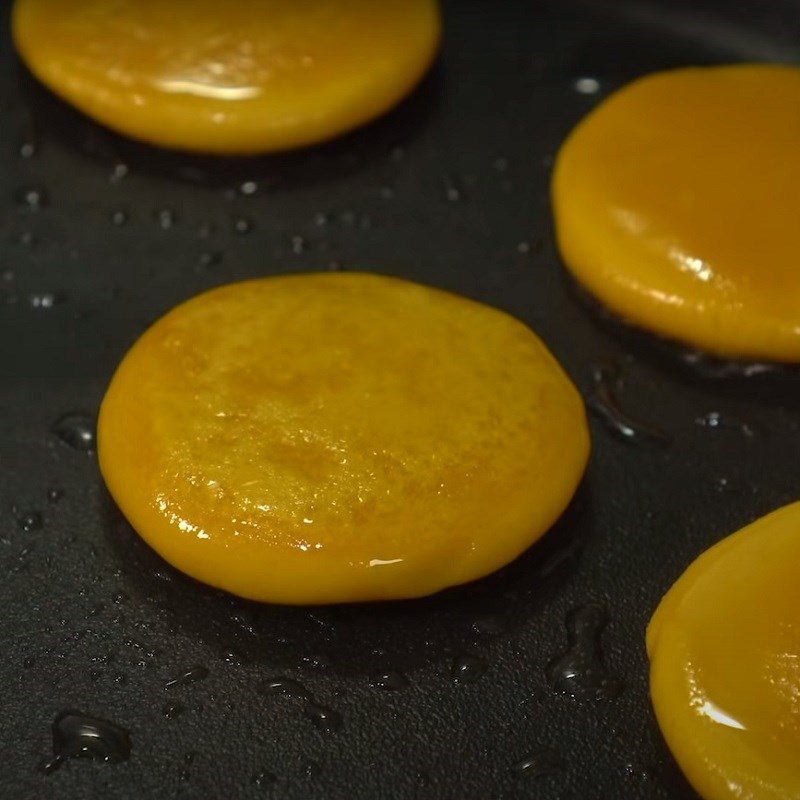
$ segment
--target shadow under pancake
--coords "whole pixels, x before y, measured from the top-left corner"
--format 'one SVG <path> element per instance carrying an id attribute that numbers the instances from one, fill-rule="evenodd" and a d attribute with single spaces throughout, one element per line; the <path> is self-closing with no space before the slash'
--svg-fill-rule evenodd
<path id="1" fill-rule="evenodd" d="M 340 675 L 366 675 L 387 669 L 407 671 L 486 643 L 488 639 L 509 635 L 543 610 L 549 598 L 570 579 L 582 544 L 591 533 L 592 521 L 589 487 L 584 483 L 557 524 L 541 539 L 508 566 L 482 579 L 417 600 L 307 607 L 274 605 L 245 600 L 195 581 L 170 566 L 135 533 L 107 493 L 103 502 L 105 524 L 130 594 L 140 602 L 154 604 L 173 626 L 218 654 L 231 653 L 238 660 L 271 669 L 318 668 Z"/>
<path id="2" fill-rule="evenodd" d="M 793 405 L 800 391 L 800 365 L 766 361 L 752 361 L 723 358 L 673 340 L 667 339 L 627 321 L 613 313 L 578 283 L 564 269 L 563 274 L 571 294 L 588 314 L 594 323 L 613 339 L 621 348 L 639 360 L 656 368 L 673 380 L 685 386 L 702 387 L 731 398 L 777 406 Z"/>
<path id="3" fill-rule="evenodd" d="M 266 189 L 307 187 L 347 177 L 384 160 L 393 149 L 406 147 L 424 131 L 435 118 L 443 90 L 443 71 L 437 62 L 413 92 L 385 115 L 359 128 L 324 143 L 286 152 L 256 156 L 227 156 L 194 154 L 161 148 L 127 138 L 101 125 L 60 99 L 40 83 L 23 65 L 19 65 L 19 92 L 26 110 L 28 134 L 35 141 L 53 140 L 86 158 L 101 162 L 110 168 L 122 163 L 135 173 L 214 188 L 236 186 L 249 180 Z"/>

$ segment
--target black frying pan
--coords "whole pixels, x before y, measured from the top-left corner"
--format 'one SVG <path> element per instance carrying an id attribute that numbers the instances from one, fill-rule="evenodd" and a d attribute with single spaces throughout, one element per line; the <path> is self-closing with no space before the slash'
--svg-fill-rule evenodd
<path id="1" fill-rule="evenodd" d="M 382 121 L 330 145 L 286 156 L 234 162 L 172 155 L 126 141 L 96 126 L 43 91 L 18 67 L 3 19 L 0 73 L 0 155 L 5 199 L 0 227 L 0 516 L 3 764 L 0 796 L 11 798 L 294 798 L 298 800 L 692 798 L 656 727 L 648 699 L 643 630 L 662 593 L 700 551 L 747 522 L 797 497 L 798 371 L 756 371 L 709 362 L 687 363 L 684 353 L 614 324 L 588 306 L 564 277 L 552 240 L 547 184 L 553 156 L 571 126 L 613 89 L 648 71 L 681 65 L 800 58 L 800 4 L 791 1 L 696 2 L 692 0 L 485 2 L 463 0 L 446 8 L 447 39 L 440 63 L 414 96 Z M 351 267 L 397 274 L 481 299 L 521 317 L 541 334 L 588 396 L 597 396 L 591 373 L 602 365 L 619 409 L 631 419 L 664 430 L 667 442 L 619 429 L 619 411 L 598 411 L 591 468 L 577 499 L 555 530 L 516 563 L 484 581 L 417 602 L 314 609 L 258 606 L 201 586 L 169 568 L 130 530 L 106 494 L 91 451 L 92 419 L 116 363 L 145 327 L 180 300 L 223 282 L 269 273 Z M 70 758 L 55 770 L 51 726 L 58 713 L 71 709 L 108 719 L 130 733 L 131 758 L 112 765 Z M 61 718 L 57 744 L 75 733 L 74 720 Z M 111 729 L 114 754 L 126 750 L 125 733 Z"/>

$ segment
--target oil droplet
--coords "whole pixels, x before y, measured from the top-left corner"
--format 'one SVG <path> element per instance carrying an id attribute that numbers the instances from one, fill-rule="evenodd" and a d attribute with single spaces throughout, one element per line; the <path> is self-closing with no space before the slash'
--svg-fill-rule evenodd
<path id="1" fill-rule="evenodd" d="M 270 679 L 260 685 L 260 691 L 265 694 L 274 694 L 303 699 L 307 699 L 310 695 L 306 688 L 299 681 L 289 678 L 279 677 Z"/>
<path id="2" fill-rule="evenodd" d="M 343 271 L 343 267 L 340 261 L 333 260 L 333 261 L 328 262 L 327 266 L 328 270 L 336 272 Z"/>
<path id="3" fill-rule="evenodd" d="M 307 243 L 304 237 L 296 235 L 291 237 L 290 241 L 291 243 L 291 249 L 293 254 L 298 255 L 305 253 L 307 250 Z"/>
<path id="4" fill-rule="evenodd" d="M 330 214 L 323 212 L 317 212 L 314 216 L 314 222 L 315 226 L 319 227 L 323 227 L 327 226 L 330 222 Z"/>
<path id="5" fill-rule="evenodd" d="M 28 558 L 34 550 L 33 546 L 29 545 L 20 550 L 18 557 L 18 563 L 11 571 L 15 574 L 28 570 Z"/>
<path id="6" fill-rule="evenodd" d="M 50 488 L 47 493 L 47 498 L 48 502 L 54 504 L 58 502 L 63 496 L 63 490 L 56 488 Z"/>
<path id="7" fill-rule="evenodd" d="M 21 144 L 19 150 L 19 154 L 22 159 L 28 160 L 32 158 L 36 155 L 38 150 L 37 146 L 34 142 L 30 141 L 26 141 Z"/>
<path id="8" fill-rule="evenodd" d="M 120 227 L 126 224 L 128 220 L 128 215 L 126 211 L 122 210 L 118 210 L 112 213 L 111 220 L 115 226 Z"/>
<path id="9" fill-rule="evenodd" d="M 69 413 L 60 417 L 51 427 L 51 431 L 68 446 L 78 451 L 85 452 L 93 452 L 95 445 L 95 426 L 93 421 L 86 415 L 75 413 Z"/>
<path id="10" fill-rule="evenodd" d="M 373 676 L 370 680 L 371 687 L 389 691 L 397 691 L 406 688 L 409 684 L 408 679 L 401 673 L 394 671 L 387 671 Z"/>
<path id="11" fill-rule="evenodd" d="M 112 763 L 123 762 L 131 756 L 131 740 L 128 731 L 116 724 L 107 720 L 68 710 L 57 715 L 52 725 L 53 748 L 54 758 L 41 768 L 46 772 L 52 772 L 67 758 L 87 758 Z"/>
<path id="12" fill-rule="evenodd" d="M 267 695 L 279 695 L 303 701 L 303 714 L 319 728 L 328 732 L 337 731 L 342 727 L 343 721 L 340 713 L 316 702 L 310 692 L 299 682 L 293 679 L 284 677 L 277 677 L 269 680 L 261 684 L 258 688 L 261 693 Z"/>
<path id="13" fill-rule="evenodd" d="M 493 163 L 494 169 L 499 172 L 504 172 L 508 170 L 509 164 L 509 160 L 505 157 L 501 156 L 496 158 Z"/>
<path id="14" fill-rule="evenodd" d="M 459 203 L 464 197 L 464 190 L 457 178 L 451 177 L 445 181 L 444 190 L 444 195 L 446 200 L 453 203 Z"/>
<path id="15" fill-rule="evenodd" d="M 594 604 L 590 604 L 571 611 L 567 619 L 566 624 L 568 636 L 568 649 L 560 656 L 551 661 L 547 669 L 547 676 L 554 689 L 558 692 L 579 699 L 610 700 L 619 695 L 622 689 L 622 680 L 609 674 L 603 664 L 600 643 L 600 636 L 608 621 L 608 616 L 604 609 Z"/>
<path id="16" fill-rule="evenodd" d="M 681 350 L 678 355 L 681 361 L 704 378 L 716 379 L 741 378 L 755 378 L 762 375 L 773 375 L 778 373 L 782 367 L 773 363 L 767 363 L 731 361 L 712 356 L 703 351 L 689 350 Z"/>
<path id="17" fill-rule="evenodd" d="M 259 787 L 263 787 L 271 785 L 277 781 L 277 777 L 272 773 L 268 771 L 262 771 L 255 773 L 252 777 L 252 783 Z"/>
<path id="18" fill-rule="evenodd" d="M 50 774 L 60 767 L 63 761 L 61 757 L 56 756 L 51 759 L 45 760 L 40 766 L 40 771 L 47 775 Z"/>
<path id="19" fill-rule="evenodd" d="M 614 393 L 614 384 L 619 384 L 619 371 L 615 366 L 596 366 L 592 373 L 594 388 L 587 401 L 590 410 L 605 423 L 606 427 L 618 438 L 626 442 L 639 443 L 663 447 L 669 444 L 670 438 L 663 430 L 652 424 L 635 420 L 621 409 Z"/>
<path id="20" fill-rule="evenodd" d="M 493 636 L 502 633 L 505 629 L 505 622 L 501 616 L 493 614 L 485 614 L 475 619 L 472 625 L 474 631 L 478 633 Z"/>
<path id="21" fill-rule="evenodd" d="M 191 751 L 186 753 L 183 759 L 184 767 L 179 774 L 179 780 L 182 782 L 187 782 L 190 777 L 190 769 L 194 762 L 197 756 L 196 752 Z"/>
<path id="22" fill-rule="evenodd" d="M 457 658 L 453 663 L 451 670 L 451 678 L 458 683 L 473 683 L 480 679 L 485 673 L 488 667 L 487 663 L 482 659 L 473 655 L 465 654 Z"/>
<path id="23" fill-rule="evenodd" d="M 536 778 L 548 775 L 562 768 L 564 763 L 560 756 L 553 749 L 544 749 L 532 753 L 524 757 L 516 766 L 517 771 L 529 776 Z"/>
<path id="24" fill-rule="evenodd" d="M 15 197 L 18 204 L 25 207 L 31 211 L 37 211 L 49 204 L 49 199 L 47 193 L 42 187 L 33 186 L 31 187 L 23 187 L 16 192 Z"/>
<path id="25" fill-rule="evenodd" d="M 390 159 L 396 162 L 401 160 L 404 158 L 405 154 L 404 148 L 400 146 L 395 146 L 390 152 Z"/>
<path id="26" fill-rule="evenodd" d="M 204 252 L 199 256 L 198 263 L 199 267 L 204 268 L 209 268 L 220 263 L 222 257 L 219 252 Z"/>
<path id="27" fill-rule="evenodd" d="M 638 766 L 632 763 L 626 763 L 624 766 L 624 771 L 628 777 L 642 781 L 648 781 L 652 779 L 653 775 L 650 770 Z"/>
<path id="28" fill-rule="evenodd" d="M 382 199 L 387 200 L 392 200 L 395 196 L 395 190 L 390 186 L 382 186 L 379 191 L 379 195 Z"/>
<path id="29" fill-rule="evenodd" d="M 600 83 L 596 78 L 590 77 L 580 77 L 573 84 L 576 92 L 585 95 L 592 95 L 597 93 L 600 88 Z"/>
<path id="30" fill-rule="evenodd" d="M 209 670 L 205 667 L 201 665 L 196 665 L 177 676 L 165 682 L 165 688 L 169 688 L 175 686 L 181 686 L 193 683 L 205 679 L 209 674 Z"/>
<path id="31" fill-rule="evenodd" d="M 737 422 L 724 418 L 720 412 L 712 411 L 695 418 L 695 422 L 702 427 L 713 429 L 724 429 L 738 430 L 748 438 L 754 437 L 755 433 L 753 427 L 746 423 L 742 422 Z"/>
<path id="32" fill-rule="evenodd" d="M 255 195 L 258 191 L 258 184 L 254 181 L 245 181 L 240 185 L 239 190 L 240 194 L 244 196 L 251 196 Z"/>
<path id="33" fill-rule="evenodd" d="M 118 183 L 126 177 L 129 173 L 129 169 L 127 165 L 122 163 L 115 164 L 109 177 L 109 181 L 112 183 Z"/>
<path id="34" fill-rule="evenodd" d="M 695 419 L 696 423 L 704 427 L 717 428 L 721 426 L 721 413 L 712 411 Z"/>
<path id="35" fill-rule="evenodd" d="M 30 246 L 36 242 L 36 240 L 32 232 L 28 231 L 23 231 L 19 236 L 18 241 L 20 245 L 26 246 Z"/>
<path id="36" fill-rule="evenodd" d="M 176 702 L 165 704 L 162 709 L 163 715 L 168 719 L 172 719 L 184 713 L 187 708 L 181 703 Z"/>
<path id="37" fill-rule="evenodd" d="M 223 651 L 222 656 L 223 660 L 229 665 L 234 666 L 243 666 L 244 661 L 240 653 L 233 649 L 227 649 Z"/>
<path id="38" fill-rule="evenodd" d="M 311 720 L 314 725 L 320 729 L 329 732 L 334 732 L 340 730 L 343 724 L 342 716 L 336 711 L 316 703 L 312 701 L 306 704 L 303 710 L 304 715 Z"/>
<path id="39" fill-rule="evenodd" d="M 305 668 L 309 668 L 317 670 L 321 670 L 328 669 L 331 665 L 330 659 L 324 655 L 318 654 L 305 654 L 300 656 L 299 663 Z"/>
<path id="40" fill-rule="evenodd" d="M 254 225 L 251 219 L 244 218 L 237 218 L 234 223 L 234 231 L 240 235 L 246 235 L 252 232 Z"/>
<path id="41" fill-rule="evenodd" d="M 13 282 L 16 276 L 14 271 L 10 269 L 5 269 L 2 274 L 2 280 L 7 283 Z"/>
<path id="42" fill-rule="evenodd" d="M 61 294 L 53 292 L 42 292 L 29 295 L 28 300 L 30 306 L 35 309 L 49 309 L 64 301 L 65 297 Z"/>
<path id="43" fill-rule="evenodd" d="M 26 532 L 30 532 L 42 528 L 43 523 L 42 516 L 38 511 L 30 511 L 20 516 L 17 522 L 20 529 Z"/>
<path id="44" fill-rule="evenodd" d="M 167 208 L 165 208 L 158 211 L 156 215 L 156 220 L 159 226 L 164 230 L 168 230 L 174 227 L 176 220 L 176 214 L 174 210 Z"/>

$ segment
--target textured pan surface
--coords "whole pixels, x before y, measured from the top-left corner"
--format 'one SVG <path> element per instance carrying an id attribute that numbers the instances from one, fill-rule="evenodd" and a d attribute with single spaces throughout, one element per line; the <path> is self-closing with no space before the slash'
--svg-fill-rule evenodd
<path id="1" fill-rule="evenodd" d="M 0 60 L 0 164 L 5 199 L 0 220 L 0 605 L 0 706 L 4 767 L 0 774 L 0 798 L 284 798 L 332 800 L 542 798 L 693 798 L 661 740 L 648 701 L 643 628 L 662 593 L 699 552 L 728 532 L 796 497 L 800 414 L 797 370 L 740 378 L 703 377 L 682 366 L 674 352 L 602 319 L 580 298 L 562 274 L 552 241 L 547 187 L 552 156 L 569 128 L 607 92 L 642 73 L 671 66 L 750 60 L 798 60 L 799 9 L 796 3 L 598 2 L 464 2 L 447 5 L 447 39 L 440 65 L 411 100 L 378 124 L 322 148 L 285 157 L 229 163 L 173 156 L 123 141 L 95 126 L 39 89 L 18 67 L 3 24 Z M 218 283 L 275 272 L 330 268 L 330 263 L 400 275 L 462 293 L 506 309 L 536 328 L 588 396 L 593 366 L 612 360 L 621 365 L 620 405 L 633 417 L 660 425 L 671 437 L 667 448 L 621 442 L 596 419 L 594 457 L 577 502 L 555 531 L 521 561 L 481 583 L 420 602 L 317 610 L 258 607 L 207 589 L 172 571 L 134 535 L 106 496 L 93 455 L 69 448 L 50 429 L 67 412 L 94 414 L 115 365 L 143 328 L 179 301 Z M 600 701 L 558 695 L 548 680 L 547 665 L 567 649 L 566 618 L 587 603 L 606 610 L 602 666 L 618 696 Z M 109 765 L 73 760 L 47 776 L 37 766 L 52 753 L 51 721 L 69 707 L 110 719 L 131 731 L 131 760 Z M 271 677 L 294 677 L 321 704 L 342 714 L 340 731 L 321 732 L 303 712 L 302 700 L 258 691 Z M 391 670 L 403 673 L 409 685 L 392 692 L 369 685 L 373 675 Z M 164 683 L 197 664 L 209 670 L 204 680 L 165 689 Z M 470 682 L 453 681 L 453 664 L 468 653 L 480 660 L 460 664 Z M 575 90 L 578 78 L 598 80 L 595 94 Z M 50 488 L 64 493 L 55 504 L 47 499 Z"/>

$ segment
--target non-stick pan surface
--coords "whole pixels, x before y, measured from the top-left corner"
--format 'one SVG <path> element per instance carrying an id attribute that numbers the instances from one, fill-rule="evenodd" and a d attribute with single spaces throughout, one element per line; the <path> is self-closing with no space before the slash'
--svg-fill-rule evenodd
<path id="1" fill-rule="evenodd" d="M 547 187 L 553 156 L 570 127 L 614 88 L 648 71 L 681 65 L 800 58 L 800 4 L 787 2 L 695 2 L 690 0 L 499 2 L 464 0 L 446 6 L 446 44 L 438 66 L 411 99 L 380 122 L 325 147 L 276 158 L 228 162 L 167 154 L 117 138 L 61 104 L 27 77 L 13 55 L 5 19 L 0 70 L 0 166 L 3 175 L 0 265 L 0 663 L 2 798 L 291 798 L 309 800 L 694 798 L 662 742 L 648 702 L 645 624 L 664 590 L 702 549 L 756 517 L 797 498 L 800 443 L 797 370 L 766 371 L 700 362 L 604 319 L 566 280 L 553 245 Z M 667 433 L 666 445 L 641 435 L 625 442 L 596 416 L 592 465 L 576 501 L 556 529 L 520 561 L 482 582 L 418 602 L 313 609 L 258 606 L 203 587 L 168 567 L 133 533 L 109 499 L 90 451 L 91 423 L 115 365 L 144 328 L 177 302 L 219 283 L 273 273 L 337 268 L 374 270 L 444 287 L 506 309 L 537 329 L 589 397 L 594 367 L 615 363 L 621 383 L 613 387 L 622 411 Z M 52 756 L 51 722 L 65 708 L 109 719 L 131 732 L 131 759 L 115 765 L 74 759 L 47 773 L 40 766 Z M 270 691 L 270 680 L 298 680 L 329 717 L 293 693 Z M 195 681 L 164 684 L 196 667 Z M 570 646 L 570 627 L 584 631 Z"/>

